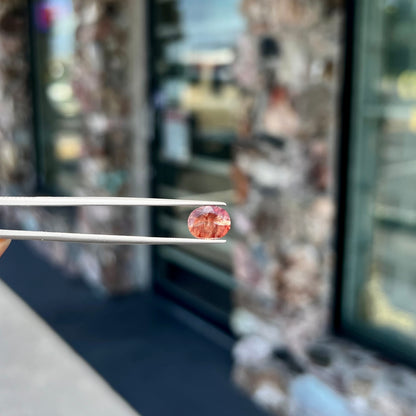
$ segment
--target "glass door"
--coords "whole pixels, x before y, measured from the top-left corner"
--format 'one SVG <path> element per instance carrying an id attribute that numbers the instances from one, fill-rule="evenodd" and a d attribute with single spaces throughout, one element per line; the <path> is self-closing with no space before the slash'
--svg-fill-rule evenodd
<path id="1" fill-rule="evenodd" d="M 240 93 L 233 81 L 232 66 L 234 59 L 234 47 L 238 37 L 244 29 L 244 22 L 239 12 L 240 0 L 215 0 L 203 2 L 196 0 L 159 0 L 151 3 L 152 40 L 150 48 L 154 86 L 151 97 L 154 110 L 155 125 L 154 168 L 155 175 L 154 192 L 156 197 L 219 200 L 227 202 L 228 211 L 232 211 L 233 195 L 230 171 L 230 162 L 233 142 L 236 136 Z M 159 287 L 204 313 L 220 324 L 227 322 L 231 304 L 230 295 L 233 282 L 231 275 L 231 251 L 233 235 L 231 231 L 227 236 L 228 245 L 210 246 L 164 247 L 156 248 L 157 282 Z M 191 236 L 187 228 L 187 218 L 192 209 L 160 209 L 155 212 L 155 229 L 160 235 Z"/>
<path id="2" fill-rule="evenodd" d="M 416 201 L 415 197 L 416 167 L 416 47 L 410 40 L 416 36 L 416 2 L 409 0 L 387 0 L 379 1 L 365 0 L 356 2 L 356 13 L 354 23 L 354 64 L 352 70 L 352 95 L 350 137 L 350 156 L 347 171 L 347 207 L 341 300 L 341 324 L 346 332 L 415 365 L 416 339 L 416 265 L 414 258 L 416 251 Z"/>

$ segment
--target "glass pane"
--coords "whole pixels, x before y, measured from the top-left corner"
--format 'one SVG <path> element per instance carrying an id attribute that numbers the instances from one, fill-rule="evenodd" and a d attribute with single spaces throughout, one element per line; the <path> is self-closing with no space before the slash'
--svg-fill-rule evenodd
<path id="1" fill-rule="evenodd" d="M 156 192 L 157 197 L 221 200 L 228 203 L 228 210 L 232 210 L 233 192 L 230 169 L 231 147 L 237 132 L 238 111 L 241 106 L 241 93 L 233 81 L 233 66 L 236 42 L 244 30 L 244 21 L 240 13 L 240 0 L 215 0 L 202 2 L 198 0 L 159 1 L 154 4 L 154 35 L 153 52 L 157 86 L 154 95 L 156 126 L 158 141 L 155 158 Z M 173 257 L 186 269 L 198 273 L 202 277 L 228 288 L 232 285 L 231 273 L 231 243 L 226 246 L 185 246 L 173 249 L 176 254 L 157 249 L 160 256 L 166 259 Z M 162 209 L 157 211 L 156 220 L 159 235 L 174 235 L 180 237 L 191 237 L 187 227 L 187 218 L 191 210 L 185 209 Z M 196 292 L 188 285 L 182 284 L 180 279 L 175 279 L 176 284 L 186 287 L 187 291 Z M 195 259 L 202 262 L 199 267 L 193 267 Z M 227 236 L 227 241 L 232 240 L 232 230 Z"/>
<path id="2" fill-rule="evenodd" d="M 43 186 L 53 191 L 61 193 L 71 193 L 78 180 L 77 174 L 79 161 L 82 154 L 82 145 L 80 113 L 80 107 L 74 93 L 71 74 L 75 59 L 75 35 L 77 23 L 73 9 L 72 0 L 42 0 L 33 2 L 32 6 L 33 26 L 32 38 L 34 55 L 33 67 L 36 75 L 35 95 L 37 108 L 35 113 L 37 129 L 39 168 Z"/>
<path id="3" fill-rule="evenodd" d="M 158 51 L 156 66 L 158 78 L 157 104 L 159 109 L 160 145 L 157 156 L 159 177 L 158 194 L 165 197 L 183 197 L 202 198 L 232 202 L 232 188 L 229 162 L 232 142 L 237 128 L 237 114 L 240 98 L 238 89 L 233 83 L 231 67 L 234 59 L 233 47 L 243 28 L 243 23 L 238 12 L 239 0 L 202 2 L 191 0 L 159 2 L 156 9 L 156 47 Z M 190 236 L 186 227 L 187 211 L 177 210 L 173 212 L 166 212 L 160 215 L 159 220 L 164 232 L 173 227 L 176 235 Z M 221 256 L 222 251 L 213 254 L 210 250 L 197 248 L 199 255 L 224 266 L 229 265 L 229 259 Z"/>
<path id="4" fill-rule="evenodd" d="M 357 2 L 354 75 L 351 142 L 352 150 L 349 177 L 349 211 L 347 230 L 343 312 L 346 322 L 353 326 L 379 333 L 394 333 L 406 343 L 416 344 L 416 263 L 414 259 L 416 252 L 416 199 L 414 190 L 416 182 L 416 45 L 408 40 L 416 37 L 416 3 L 411 0 L 386 0 L 378 1 L 366 0 Z"/>

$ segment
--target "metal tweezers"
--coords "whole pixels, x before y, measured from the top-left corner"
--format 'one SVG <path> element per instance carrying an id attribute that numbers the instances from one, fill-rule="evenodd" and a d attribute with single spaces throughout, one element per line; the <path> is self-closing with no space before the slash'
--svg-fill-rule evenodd
<path id="1" fill-rule="evenodd" d="M 50 207 L 79 206 L 174 206 L 178 207 L 187 206 L 199 206 L 210 205 L 225 206 L 226 202 L 197 200 L 166 199 L 144 198 L 120 197 L 26 197 L 0 196 L 0 206 L 27 207 Z M 38 231 L 4 230 L 0 229 L 0 238 L 19 240 L 35 240 L 68 242 L 117 244 L 121 245 L 136 244 L 160 245 L 167 244 L 218 244 L 225 243 L 227 240 L 217 239 L 208 239 L 135 236 L 73 233 Z"/>

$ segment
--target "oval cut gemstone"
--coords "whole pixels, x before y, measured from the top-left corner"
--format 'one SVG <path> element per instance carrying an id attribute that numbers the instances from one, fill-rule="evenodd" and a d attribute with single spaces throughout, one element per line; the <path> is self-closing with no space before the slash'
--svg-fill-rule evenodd
<path id="1" fill-rule="evenodd" d="M 231 226 L 231 222 L 229 214 L 224 209 L 217 206 L 203 206 L 192 211 L 188 218 L 188 228 L 190 232 L 194 237 L 202 239 L 212 239 L 221 238 L 227 234 Z"/>

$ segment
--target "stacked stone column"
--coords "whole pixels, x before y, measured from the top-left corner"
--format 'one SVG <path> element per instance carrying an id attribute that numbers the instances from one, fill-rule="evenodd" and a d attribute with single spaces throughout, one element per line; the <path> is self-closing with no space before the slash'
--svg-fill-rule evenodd
<path id="1" fill-rule="evenodd" d="M 83 133 L 86 152 L 81 163 L 80 182 L 74 193 L 81 195 L 97 195 L 128 196 L 130 189 L 130 179 L 133 168 L 131 134 L 129 124 L 130 101 L 128 79 L 129 62 L 128 49 L 129 30 L 128 25 L 129 1 L 125 0 L 80 0 L 73 3 L 78 22 L 76 33 L 76 53 L 73 74 L 73 87 L 82 109 Z M 132 285 L 131 277 L 133 272 L 134 252 L 131 247 L 88 246 L 80 254 L 78 261 L 81 269 L 92 280 L 104 285 L 111 292 L 128 290 Z M 127 208 L 104 207 L 88 208 L 78 210 L 77 223 L 77 231 L 90 233 L 131 234 L 134 229 L 131 210 Z"/>
<path id="2" fill-rule="evenodd" d="M 0 139 L 0 192 L 5 193 L 14 193 L 23 188 L 27 193 L 33 189 L 35 180 L 32 139 L 28 131 L 31 119 L 30 97 L 27 90 L 29 69 L 28 62 L 27 16 L 26 0 L 5 0 L 0 3 Z"/>

